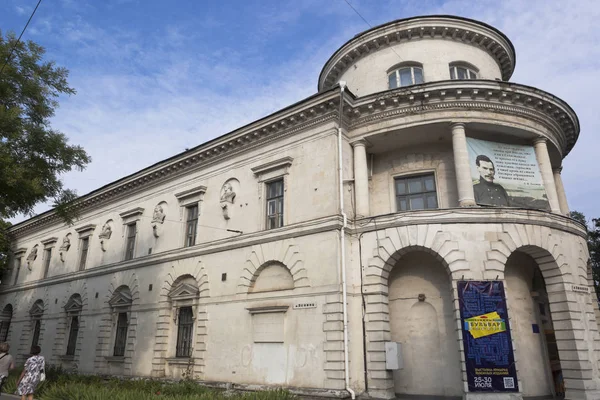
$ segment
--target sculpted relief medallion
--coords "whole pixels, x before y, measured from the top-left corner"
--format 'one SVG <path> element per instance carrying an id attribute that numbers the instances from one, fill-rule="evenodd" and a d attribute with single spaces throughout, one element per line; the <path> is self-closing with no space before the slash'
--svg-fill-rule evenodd
<path id="1" fill-rule="evenodd" d="M 102 251 L 106 251 L 107 246 L 107 242 L 110 238 L 112 234 L 112 229 L 110 224 L 113 220 L 109 220 L 103 225 L 101 233 L 99 235 L 100 242 Z"/>
<path id="2" fill-rule="evenodd" d="M 65 261 L 64 257 L 64 253 L 68 252 L 70 248 L 71 244 L 70 240 L 71 234 L 69 233 L 64 236 L 61 246 L 59 248 L 59 253 L 61 262 Z"/>
<path id="3" fill-rule="evenodd" d="M 26 262 L 27 260 L 27 266 L 30 271 L 32 270 L 32 263 L 36 260 L 37 256 L 38 249 L 38 245 L 35 245 L 28 256 L 27 257 Z"/>
<path id="4" fill-rule="evenodd" d="M 165 220 L 166 216 L 165 210 L 167 205 L 167 202 L 161 202 L 155 206 L 151 223 L 153 231 L 153 235 L 157 238 L 161 235 L 161 228 Z"/>
<path id="5" fill-rule="evenodd" d="M 239 180 L 232 178 L 225 182 L 221 189 L 220 204 L 222 210 L 223 216 L 225 220 L 229 220 L 231 217 L 231 210 L 236 198 L 236 189 L 239 185 Z"/>

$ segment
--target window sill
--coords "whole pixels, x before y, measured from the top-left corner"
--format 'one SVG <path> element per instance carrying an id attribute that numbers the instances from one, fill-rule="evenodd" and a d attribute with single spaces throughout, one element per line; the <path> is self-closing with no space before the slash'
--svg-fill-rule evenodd
<path id="1" fill-rule="evenodd" d="M 110 363 L 124 363 L 125 357 L 123 356 L 105 356 L 105 360 Z"/>
<path id="2" fill-rule="evenodd" d="M 167 363 L 171 365 L 194 365 L 196 359 L 192 357 L 169 357 L 171 358 L 166 358 Z"/>

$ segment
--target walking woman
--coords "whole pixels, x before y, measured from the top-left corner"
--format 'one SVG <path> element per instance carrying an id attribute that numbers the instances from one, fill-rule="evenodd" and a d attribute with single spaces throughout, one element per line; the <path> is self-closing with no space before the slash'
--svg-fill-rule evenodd
<path id="1" fill-rule="evenodd" d="M 3 386 L 9 374 L 9 371 L 15 367 L 13 357 L 8 353 L 9 347 L 8 343 L 0 343 L 0 394 L 1 394 Z"/>
<path id="2" fill-rule="evenodd" d="M 31 351 L 31 355 L 26 362 L 22 373 L 17 383 L 17 389 L 16 393 L 21 396 L 21 400 L 32 400 L 37 387 L 42 380 L 41 378 L 42 374 L 45 374 L 45 361 L 44 357 L 40 355 L 41 349 L 39 346 L 32 346 Z"/>

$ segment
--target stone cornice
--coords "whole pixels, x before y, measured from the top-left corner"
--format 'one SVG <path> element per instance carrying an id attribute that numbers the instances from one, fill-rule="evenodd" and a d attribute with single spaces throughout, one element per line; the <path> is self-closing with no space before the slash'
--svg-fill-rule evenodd
<path id="1" fill-rule="evenodd" d="M 471 208 L 456 208 L 412 211 L 395 213 L 366 218 L 356 221 L 355 226 L 351 231 L 356 234 L 385 229 L 393 227 L 433 224 L 514 224 L 543 226 L 586 238 L 587 232 L 583 225 L 569 217 L 544 211 L 528 209 L 508 208 L 494 208 L 475 207 Z"/>
<path id="2" fill-rule="evenodd" d="M 0 293 L 4 294 L 12 292 L 47 286 L 80 279 L 85 279 L 97 276 L 163 263 L 241 248 L 263 243 L 300 237 L 325 232 L 338 231 L 342 225 L 342 216 L 334 215 L 332 216 L 303 222 L 267 231 L 259 231 L 242 235 L 225 238 L 210 242 L 183 248 L 178 248 L 167 251 L 96 267 L 51 277 L 38 281 L 30 282 L 2 288 Z"/>
<path id="3" fill-rule="evenodd" d="M 277 169 L 285 169 L 289 168 L 292 164 L 294 158 L 287 156 L 289 157 L 284 157 L 280 159 L 256 166 L 251 168 L 252 172 L 256 175 L 258 175 Z"/>
<path id="4" fill-rule="evenodd" d="M 514 49 L 509 39 L 497 29 L 480 22 L 460 17 L 446 16 L 424 16 L 398 20 L 376 27 L 357 35 L 335 52 L 322 69 L 319 79 L 318 90 L 324 90 L 333 87 L 344 72 L 359 59 L 374 52 L 390 46 L 412 40 L 429 39 L 454 40 L 477 47 L 487 52 L 495 59 L 499 66 L 504 80 L 508 80 L 514 71 L 516 57 Z"/>
<path id="5" fill-rule="evenodd" d="M 334 89 L 319 93 L 254 122 L 183 153 L 179 154 L 105 186 L 75 200 L 75 206 L 80 213 L 97 208 L 103 207 L 108 203 L 131 195 L 195 170 L 209 166 L 229 158 L 298 132 L 338 119 L 339 99 L 339 89 Z M 17 238 L 36 231 L 52 224 L 61 224 L 62 220 L 51 210 L 13 226 L 9 230 L 12 236 Z"/>
<path id="6" fill-rule="evenodd" d="M 376 121 L 407 115 L 423 114 L 431 112 L 458 110 L 467 110 L 488 111 L 518 116 L 538 122 L 548 127 L 556 135 L 552 138 L 564 158 L 572 148 L 579 135 L 579 122 L 576 114 L 567 103 L 555 96 L 533 87 L 512 83 L 484 80 L 469 80 L 459 81 L 454 80 L 428 83 L 378 93 L 360 98 L 349 103 L 343 111 L 349 122 L 349 129 L 355 129 Z"/>
<path id="7" fill-rule="evenodd" d="M 42 245 L 43 245 L 47 247 L 55 244 L 58 240 L 58 238 L 56 237 L 52 237 L 45 239 L 41 240 Z"/>

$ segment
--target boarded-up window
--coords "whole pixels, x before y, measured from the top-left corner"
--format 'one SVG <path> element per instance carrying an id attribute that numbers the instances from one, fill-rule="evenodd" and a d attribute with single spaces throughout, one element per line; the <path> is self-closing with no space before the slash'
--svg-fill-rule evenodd
<path id="1" fill-rule="evenodd" d="M 252 315 L 253 331 L 253 341 L 256 343 L 284 343 L 284 319 L 285 313 L 281 312 L 270 312 L 268 313 L 258 313 Z"/>

